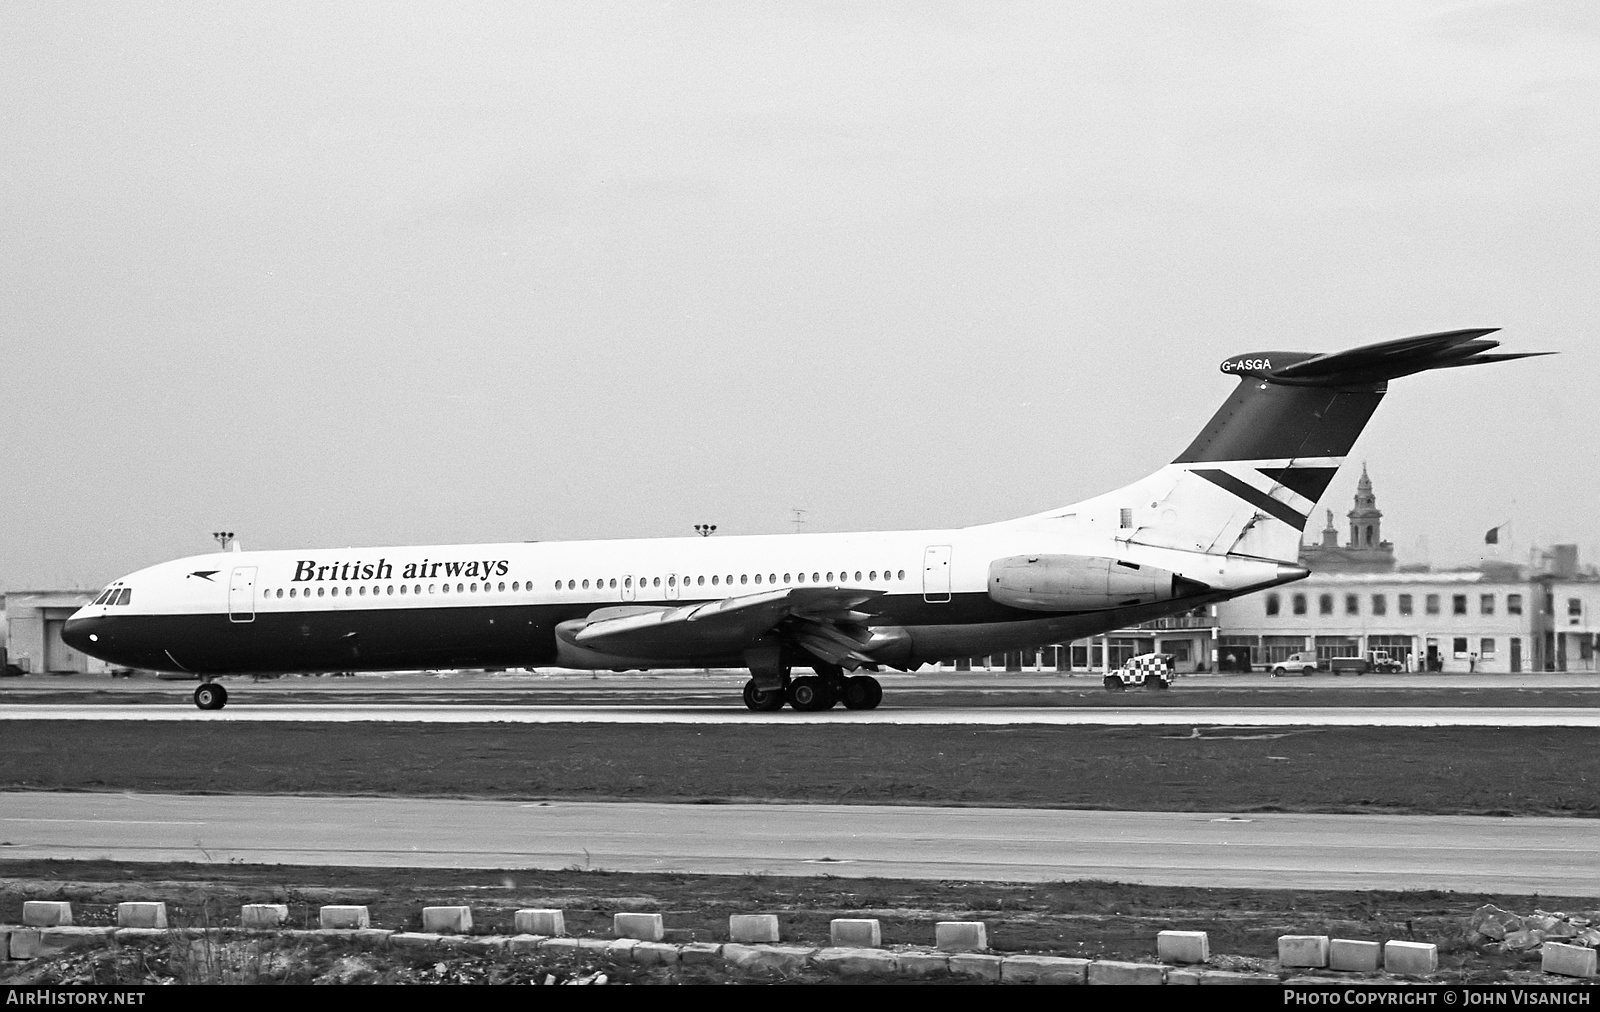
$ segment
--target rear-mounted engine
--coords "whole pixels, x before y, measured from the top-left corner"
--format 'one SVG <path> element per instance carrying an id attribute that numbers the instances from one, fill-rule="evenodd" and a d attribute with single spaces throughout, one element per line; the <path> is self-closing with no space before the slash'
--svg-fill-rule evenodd
<path id="1" fill-rule="evenodd" d="M 1152 603 L 1201 594 L 1209 587 L 1166 570 L 1103 557 L 1064 555 L 1025 555 L 996 559 L 989 568 L 988 594 L 996 602 L 1016 608 L 1039 611 L 1075 611 L 1098 610 Z"/>

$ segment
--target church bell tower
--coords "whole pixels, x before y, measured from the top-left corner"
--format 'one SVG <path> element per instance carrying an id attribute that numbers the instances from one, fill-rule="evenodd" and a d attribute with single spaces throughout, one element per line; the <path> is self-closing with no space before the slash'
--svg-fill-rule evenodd
<path id="1" fill-rule="evenodd" d="M 1348 547 L 1355 549 L 1375 549 L 1383 543 L 1380 529 L 1382 514 L 1376 507 L 1371 481 L 1364 463 L 1354 499 L 1354 508 L 1348 513 L 1350 536 Z"/>

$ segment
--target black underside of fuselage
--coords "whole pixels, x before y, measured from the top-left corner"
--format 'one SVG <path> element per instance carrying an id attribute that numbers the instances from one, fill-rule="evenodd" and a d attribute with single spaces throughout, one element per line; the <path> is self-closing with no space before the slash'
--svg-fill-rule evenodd
<path id="1" fill-rule="evenodd" d="M 74 618 L 63 635 L 71 645 L 115 665 L 198 674 L 397 670 L 547 666 L 557 662 L 556 625 L 620 602 L 367 609 L 256 613 L 249 621 L 235 621 L 225 614 L 183 615 L 109 615 Z M 948 602 L 928 602 L 919 595 L 887 596 L 875 600 L 873 625 L 937 628 L 939 645 L 932 654 L 913 647 L 912 662 L 940 659 L 953 644 L 949 635 L 961 626 L 1036 625 L 1048 616 L 999 605 L 984 593 L 954 595 Z M 740 662 L 739 657 L 684 655 L 683 667 Z M 670 602 L 670 607 L 698 603 L 686 600 Z"/>

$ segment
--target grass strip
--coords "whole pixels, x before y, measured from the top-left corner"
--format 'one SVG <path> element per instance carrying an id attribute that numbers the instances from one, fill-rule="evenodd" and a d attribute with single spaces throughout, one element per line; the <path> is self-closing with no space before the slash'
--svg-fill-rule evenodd
<path id="1" fill-rule="evenodd" d="M 1213 727 L 701 725 L 101 722 L 7 720 L 0 741 L 0 790 L 132 790 L 162 793 L 303 794 L 686 802 L 740 801 L 1076 808 L 1146 811 L 1333 812 L 1600 817 L 1600 728 L 1217 728 Z"/>

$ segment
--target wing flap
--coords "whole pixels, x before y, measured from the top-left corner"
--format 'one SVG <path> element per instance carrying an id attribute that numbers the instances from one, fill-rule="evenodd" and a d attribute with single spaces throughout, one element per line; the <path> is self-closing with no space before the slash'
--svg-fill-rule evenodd
<path id="1" fill-rule="evenodd" d="M 835 631 L 837 622 L 863 622 L 873 616 L 858 609 L 886 591 L 828 587 L 794 587 L 675 607 L 612 607 L 598 610 L 581 623 L 564 623 L 559 633 L 578 646 L 614 655 L 688 658 L 737 652 L 761 640 L 789 619 L 796 619 L 809 630 Z M 849 649 L 845 643 L 832 641 L 836 650 Z M 846 636 L 850 645 L 858 642 Z"/>

